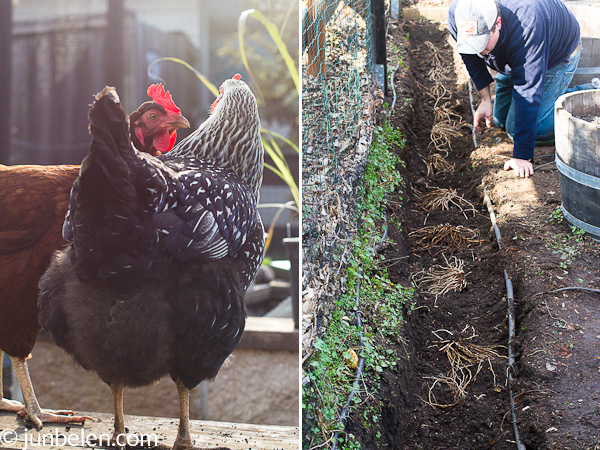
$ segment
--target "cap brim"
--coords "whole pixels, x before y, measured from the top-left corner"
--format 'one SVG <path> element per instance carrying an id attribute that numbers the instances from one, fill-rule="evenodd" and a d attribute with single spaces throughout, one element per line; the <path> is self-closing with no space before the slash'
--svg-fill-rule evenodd
<path id="1" fill-rule="evenodd" d="M 490 33 L 474 36 L 458 36 L 457 41 L 457 51 L 461 54 L 478 54 L 485 50 L 485 49 L 489 40 Z"/>

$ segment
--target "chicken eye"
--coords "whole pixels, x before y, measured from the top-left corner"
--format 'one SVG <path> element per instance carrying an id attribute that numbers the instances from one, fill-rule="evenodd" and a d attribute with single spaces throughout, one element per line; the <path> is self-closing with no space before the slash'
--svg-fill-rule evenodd
<path id="1" fill-rule="evenodd" d="M 156 113 L 149 113 L 151 114 L 147 114 L 149 115 L 147 116 L 149 120 L 154 121 L 158 119 L 158 114 Z"/>

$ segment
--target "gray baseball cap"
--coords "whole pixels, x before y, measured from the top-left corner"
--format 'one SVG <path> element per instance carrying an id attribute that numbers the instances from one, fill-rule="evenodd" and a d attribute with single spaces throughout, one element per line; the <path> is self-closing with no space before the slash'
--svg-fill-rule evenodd
<path id="1" fill-rule="evenodd" d="M 466 54 L 476 54 L 480 53 L 486 48 L 490 34 L 490 30 L 494 24 L 498 16 L 498 10 L 495 0 L 458 0 L 455 12 L 455 20 L 457 28 L 457 49 L 459 53 Z"/>

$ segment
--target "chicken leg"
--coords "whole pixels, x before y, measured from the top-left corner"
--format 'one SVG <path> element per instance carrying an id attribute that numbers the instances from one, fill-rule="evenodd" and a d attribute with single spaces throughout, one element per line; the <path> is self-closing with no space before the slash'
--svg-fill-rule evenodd
<path id="1" fill-rule="evenodd" d="M 181 380 L 177 379 L 176 382 L 180 403 L 180 417 L 177 437 L 171 450 L 231 450 L 225 447 L 207 448 L 202 448 L 194 447 L 192 443 L 189 427 L 189 391 L 185 386 Z M 162 450 L 169 447 L 162 446 L 158 446 Z"/>
<path id="2" fill-rule="evenodd" d="M 122 440 L 125 435 L 123 400 L 123 391 L 124 387 L 123 383 L 111 383 L 110 385 L 112 396 L 114 415 L 114 430 L 112 438 L 112 443 L 118 448 L 124 447 L 118 444 Z"/>
<path id="3" fill-rule="evenodd" d="M 114 431 L 109 444 L 114 447 L 119 449 L 152 448 L 156 448 L 158 443 L 142 435 L 134 435 L 128 436 L 126 433 L 124 417 L 123 399 L 124 383 L 114 382 L 110 384 L 112 396 L 114 415 Z M 100 440 L 96 440 L 93 445 L 105 446 L 107 443 Z"/>
<path id="4" fill-rule="evenodd" d="M 17 401 L 6 399 L 3 396 L 3 377 L 2 364 L 3 360 L 4 352 L 0 350 L 0 411 L 19 412 L 24 408 L 24 405 Z"/>
<path id="5" fill-rule="evenodd" d="M 37 400 L 29 374 L 26 358 L 10 357 L 24 397 L 25 405 L 19 412 L 19 416 L 29 419 L 36 427 L 39 431 L 43 426 L 43 422 L 64 423 L 84 423 L 87 419 L 92 420 L 92 418 L 87 416 L 75 416 L 73 411 L 56 410 L 42 410 Z"/>

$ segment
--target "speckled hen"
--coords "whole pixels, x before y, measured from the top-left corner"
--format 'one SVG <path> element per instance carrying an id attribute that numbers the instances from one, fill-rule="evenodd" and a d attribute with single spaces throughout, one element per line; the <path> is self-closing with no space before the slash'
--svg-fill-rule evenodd
<path id="1" fill-rule="evenodd" d="M 70 206 L 70 220 L 65 223 L 66 232 L 73 234 L 73 245 L 56 256 L 40 283 L 40 323 L 53 334 L 58 345 L 71 354 L 84 368 L 94 371 L 111 387 L 115 412 L 114 443 L 123 443 L 124 428 L 122 398 L 123 387 L 147 385 L 168 374 L 177 384 L 180 401 L 180 424 L 174 449 L 192 449 L 189 427 L 189 391 L 203 380 L 213 378 L 241 338 L 246 318 L 243 296 L 262 262 L 264 250 L 264 230 L 257 209 L 258 192 L 262 179 L 264 153 L 260 137 L 260 125 L 256 100 L 247 85 L 236 76 L 223 83 L 209 119 L 168 154 L 155 159 L 135 151 L 131 145 L 126 121 L 115 90 L 107 87 L 98 95 L 90 111 L 92 146 L 73 189 Z"/>

